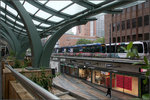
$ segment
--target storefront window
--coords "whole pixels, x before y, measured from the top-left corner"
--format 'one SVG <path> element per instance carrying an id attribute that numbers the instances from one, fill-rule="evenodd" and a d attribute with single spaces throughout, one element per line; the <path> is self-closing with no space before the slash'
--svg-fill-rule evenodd
<path id="1" fill-rule="evenodd" d="M 82 78 L 86 78 L 86 69 L 79 68 L 79 77 Z"/>
<path id="2" fill-rule="evenodd" d="M 114 86 L 111 87 L 116 90 L 119 91 L 133 95 L 138 96 L 138 79 L 139 78 L 130 76 L 115 74 L 112 75 L 114 78 L 112 78 L 112 84 L 113 86 L 113 79 L 116 80 L 114 82 Z"/>
<path id="3" fill-rule="evenodd" d="M 108 83 L 110 83 L 109 79 L 110 81 L 110 73 L 102 71 L 94 70 L 93 73 L 93 83 L 106 87 L 107 87 L 111 84 Z"/>
<path id="4" fill-rule="evenodd" d="M 80 68 L 79 71 L 79 77 L 80 77 L 88 81 L 91 81 L 91 70 L 89 69 L 84 69 Z"/>

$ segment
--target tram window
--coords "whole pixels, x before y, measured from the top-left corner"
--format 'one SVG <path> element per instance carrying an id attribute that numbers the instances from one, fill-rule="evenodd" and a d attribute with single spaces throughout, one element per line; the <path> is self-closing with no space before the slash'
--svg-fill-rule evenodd
<path id="1" fill-rule="evenodd" d="M 73 47 L 73 52 L 75 53 L 79 52 L 79 47 L 75 47 L 74 49 Z"/>
<path id="2" fill-rule="evenodd" d="M 66 48 L 66 52 L 70 52 L 70 48 Z"/>
<path id="3" fill-rule="evenodd" d="M 133 48 L 136 48 L 138 51 L 138 53 L 143 53 L 143 48 L 142 44 L 133 44 Z"/>
<path id="4" fill-rule="evenodd" d="M 100 52 L 105 53 L 105 46 L 102 45 L 102 51 Z"/>
<path id="5" fill-rule="evenodd" d="M 65 52 L 67 51 L 65 47 L 63 50 L 63 53 L 67 53 Z"/>
<path id="6" fill-rule="evenodd" d="M 144 53 L 147 53 L 148 50 L 146 42 L 142 42 L 144 43 Z"/>
<path id="7" fill-rule="evenodd" d="M 111 46 L 111 53 L 115 53 L 115 46 L 113 46 L 115 45 Z"/>
<path id="8" fill-rule="evenodd" d="M 117 48 L 117 52 L 120 53 L 125 53 L 124 49 L 120 48 L 122 47 L 126 47 L 126 45 L 118 45 Z"/>
<path id="9" fill-rule="evenodd" d="M 111 49 L 110 51 L 110 46 L 108 44 L 107 49 L 107 53 L 115 53 L 115 46 L 111 45 Z"/>
<path id="10" fill-rule="evenodd" d="M 62 48 L 59 48 L 58 52 L 60 53 L 64 50 Z"/>
<path id="11" fill-rule="evenodd" d="M 107 53 L 110 53 L 109 46 L 105 47 L 107 48 Z"/>
<path id="12" fill-rule="evenodd" d="M 94 53 L 96 48 L 96 46 L 91 46 L 90 49 L 91 52 Z"/>
<path id="13" fill-rule="evenodd" d="M 85 47 L 82 47 L 82 52 L 85 52 Z"/>
<path id="14" fill-rule="evenodd" d="M 92 52 L 92 50 L 90 46 L 87 46 L 86 48 L 86 52 Z"/>
<path id="15" fill-rule="evenodd" d="M 94 52 L 100 52 L 100 46 L 95 46 L 95 48 Z"/>
<path id="16" fill-rule="evenodd" d="M 83 48 L 83 52 L 89 52 L 90 50 L 91 49 L 87 46 L 83 47 L 81 48 Z"/>
<path id="17" fill-rule="evenodd" d="M 150 54 L 150 42 L 148 42 L 148 51 Z"/>

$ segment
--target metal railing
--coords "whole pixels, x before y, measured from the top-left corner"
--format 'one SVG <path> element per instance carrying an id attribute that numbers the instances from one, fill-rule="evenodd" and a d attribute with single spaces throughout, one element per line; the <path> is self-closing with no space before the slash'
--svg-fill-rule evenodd
<path id="1" fill-rule="evenodd" d="M 59 98 L 48 91 L 41 87 L 35 83 L 33 82 L 29 79 L 23 75 L 13 69 L 10 65 L 6 65 L 6 66 L 12 73 L 15 77 L 28 91 L 29 92 L 36 98 L 34 99 L 40 99 L 49 100 L 53 99 L 51 100 L 55 99 L 60 100 L 60 98 Z"/>

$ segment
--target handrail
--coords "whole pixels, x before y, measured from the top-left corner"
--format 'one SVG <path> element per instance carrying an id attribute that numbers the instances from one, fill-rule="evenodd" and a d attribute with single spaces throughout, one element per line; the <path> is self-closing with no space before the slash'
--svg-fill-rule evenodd
<path id="1" fill-rule="evenodd" d="M 29 91 L 30 92 L 34 95 L 36 99 L 39 99 L 39 97 L 42 99 L 46 100 L 50 100 L 53 99 L 51 100 L 55 99 L 60 100 L 60 98 L 59 98 L 46 90 L 35 83 L 33 82 L 29 79 L 23 75 L 13 69 L 10 65 L 6 65 L 6 66 L 13 74 L 18 81 L 25 87 L 26 87 L 27 91 L 28 89 Z"/>

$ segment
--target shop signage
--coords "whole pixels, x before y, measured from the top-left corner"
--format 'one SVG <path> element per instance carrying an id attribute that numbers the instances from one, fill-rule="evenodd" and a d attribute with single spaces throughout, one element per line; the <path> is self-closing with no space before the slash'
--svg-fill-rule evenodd
<path id="1" fill-rule="evenodd" d="M 113 67 L 113 64 L 106 64 L 106 66 L 105 64 L 106 68 L 110 68 Z"/>
<path id="2" fill-rule="evenodd" d="M 60 61 L 65 62 L 67 60 L 65 59 L 60 59 Z"/>
<path id="3" fill-rule="evenodd" d="M 84 62 L 84 64 L 88 65 L 92 64 L 89 62 Z"/>

